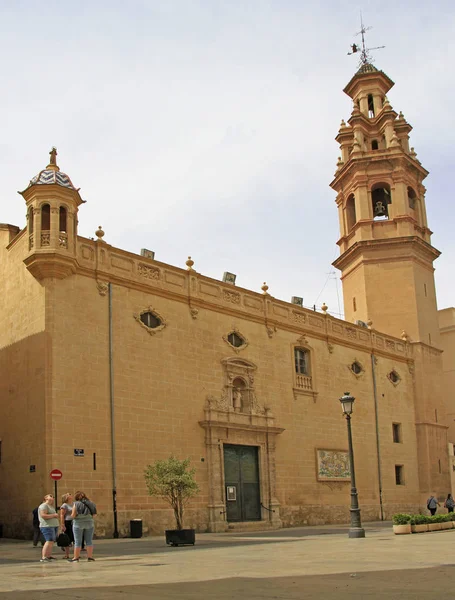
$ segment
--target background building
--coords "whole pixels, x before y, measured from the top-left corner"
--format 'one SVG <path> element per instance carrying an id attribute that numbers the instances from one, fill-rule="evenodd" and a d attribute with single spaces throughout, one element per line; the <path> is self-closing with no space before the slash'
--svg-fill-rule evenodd
<path id="1" fill-rule="evenodd" d="M 432 247 L 425 211 L 425 171 L 409 144 L 410 125 L 393 110 L 386 96 L 394 82 L 367 62 L 344 88 L 355 104 L 347 125 L 343 121 L 337 137 L 341 150 L 333 183 L 340 219 L 340 257 L 334 262 L 342 274 L 346 321 L 330 317 L 324 304 L 319 313 L 273 298 L 265 283 L 260 294 L 201 275 L 190 258 L 184 270 L 109 245 L 100 227 L 94 240 L 77 236 L 78 212 L 83 200 L 68 176 L 59 170 L 55 149 L 46 168 L 33 178 L 22 194 L 27 206 L 27 227 L 0 226 L 0 275 L 4 292 L 0 298 L 0 420 L 2 497 L 0 511 L 6 535 L 26 535 L 31 510 L 52 485 L 48 472 L 57 467 L 64 473 L 58 492 L 82 488 L 98 504 L 97 534 L 112 535 L 115 509 L 121 536 L 128 531 L 130 518 L 142 517 L 146 531 L 158 532 L 172 523 L 171 511 L 160 501 L 147 495 L 142 471 L 148 463 L 171 454 L 192 459 L 201 491 L 187 512 L 188 523 L 202 530 L 219 531 L 254 521 L 258 528 L 347 521 L 349 513 L 349 475 L 346 432 L 338 399 L 347 389 L 357 398 L 353 423 L 357 481 L 363 519 L 389 518 L 393 512 L 421 510 L 430 491 L 442 495 L 451 489 L 447 432 L 449 422 L 432 262 L 440 253 Z"/>

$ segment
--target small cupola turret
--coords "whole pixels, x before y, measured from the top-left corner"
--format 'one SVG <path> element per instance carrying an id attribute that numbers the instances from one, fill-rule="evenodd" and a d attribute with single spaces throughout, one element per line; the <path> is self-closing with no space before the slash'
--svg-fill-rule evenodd
<path id="1" fill-rule="evenodd" d="M 79 189 L 74 186 L 69 176 L 61 171 L 57 164 L 57 151 L 54 146 L 50 152 L 50 163 L 32 179 L 26 189 L 20 193 L 26 201 L 27 211 L 27 227 L 29 255 L 26 260 L 27 267 L 36 277 L 40 279 L 46 276 L 65 277 L 74 271 L 76 252 L 77 224 L 78 207 L 84 202 L 80 197 Z"/>

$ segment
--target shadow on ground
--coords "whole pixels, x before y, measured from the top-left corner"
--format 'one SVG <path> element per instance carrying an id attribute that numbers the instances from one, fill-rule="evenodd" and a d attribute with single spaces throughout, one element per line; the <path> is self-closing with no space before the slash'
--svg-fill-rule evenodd
<path id="1" fill-rule="evenodd" d="M 157 600 L 203 600 L 207 599 L 226 600 L 230 599 L 243 600 L 314 600 L 318 599 L 331 600 L 373 599 L 378 600 L 426 600 L 442 596 L 453 597 L 454 565 L 442 565 L 436 568 L 342 574 L 277 578 L 235 578 L 206 581 L 150 585 L 80 588 L 0 593 L 0 600 L 51 600 L 63 597 L 67 600 L 143 600 L 153 598 Z"/>

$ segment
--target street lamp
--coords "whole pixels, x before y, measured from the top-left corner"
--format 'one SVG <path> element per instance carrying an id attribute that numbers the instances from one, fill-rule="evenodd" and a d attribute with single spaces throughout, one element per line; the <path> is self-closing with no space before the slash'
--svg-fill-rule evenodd
<path id="1" fill-rule="evenodd" d="M 355 477 L 354 456 L 353 451 L 351 427 L 351 415 L 353 411 L 353 406 L 355 398 L 348 393 L 350 392 L 345 392 L 344 396 L 340 398 L 343 412 L 347 422 L 350 466 L 351 482 L 351 495 L 350 518 L 349 538 L 365 538 L 365 532 L 361 525 L 360 511 L 356 486 Z"/>

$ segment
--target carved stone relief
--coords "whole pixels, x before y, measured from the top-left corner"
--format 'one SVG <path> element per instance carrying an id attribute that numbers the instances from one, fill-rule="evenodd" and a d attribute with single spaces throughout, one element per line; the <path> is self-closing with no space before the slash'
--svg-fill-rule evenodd
<path id="1" fill-rule="evenodd" d="M 107 293 L 109 288 L 108 283 L 100 281 L 97 281 L 96 283 L 98 291 L 101 297 L 102 296 L 106 296 Z"/>

